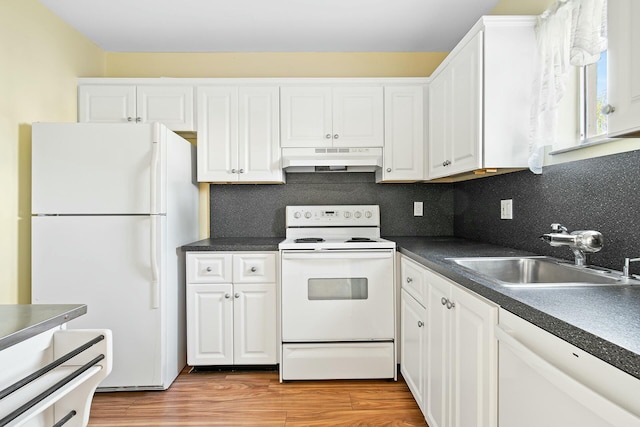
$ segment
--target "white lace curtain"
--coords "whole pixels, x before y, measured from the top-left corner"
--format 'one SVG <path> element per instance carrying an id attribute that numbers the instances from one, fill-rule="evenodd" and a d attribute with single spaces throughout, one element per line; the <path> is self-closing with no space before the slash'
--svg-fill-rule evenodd
<path id="1" fill-rule="evenodd" d="M 529 146 L 529 166 L 532 172 L 541 174 L 545 146 L 552 145 L 556 137 L 558 104 L 564 93 L 570 67 L 588 65 L 598 61 L 601 52 L 607 49 L 607 20 L 606 16 L 607 0 L 557 0 L 551 7 L 538 17 L 536 30 L 539 52 L 534 91 L 534 102 L 531 113 L 531 128 Z"/>

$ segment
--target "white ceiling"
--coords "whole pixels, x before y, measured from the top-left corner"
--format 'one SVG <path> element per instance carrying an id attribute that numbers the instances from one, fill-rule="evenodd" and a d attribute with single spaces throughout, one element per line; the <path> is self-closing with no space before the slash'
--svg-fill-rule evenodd
<path id="1" fill-rule="evenodd" d="M 103 49 L 112 52 L 435 52 L 450 51 L 481 15 L 488 14 L 499 0 L 39 0 L 47 7 Z"/>

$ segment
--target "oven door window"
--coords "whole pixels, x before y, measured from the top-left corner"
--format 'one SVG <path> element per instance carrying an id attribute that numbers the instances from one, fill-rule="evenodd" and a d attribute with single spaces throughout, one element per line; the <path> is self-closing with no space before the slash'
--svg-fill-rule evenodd
<path id="1" fill-rule="evenodd" d="M 368 278 L 308 278 L 308 300 L 364 300 L 368 299 Z"/>

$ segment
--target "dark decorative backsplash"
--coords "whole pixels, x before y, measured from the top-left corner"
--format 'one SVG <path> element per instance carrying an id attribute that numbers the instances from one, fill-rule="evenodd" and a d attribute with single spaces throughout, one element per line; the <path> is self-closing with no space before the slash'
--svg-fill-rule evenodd
<path id="1" fill-rule="evenodd" d="M 538 254 L 573 260 L 573 253 L 566 247 L 552 247 L 540 240 L 539 236 L 550 231 L 550 224 L 556 222 L 563 224 L 571 231 L 593 229 L 601 232 L 605 240 L 604 248 L 591 256 L 591 263 L 621 271 L 624 257 L 640 257 L 640 199 L 638 191 L 640 187 L 640 150 L 544 167 L 542 175 L 534 175 L 529 170 L 455 184 L 455 209 L 454 236 L 530 251 Z M 500 220 L 500 199 L 513 199 L 513 220 Z M 633 272 L 640 272 L 636 265 Z"/>
<path id="2" fill-rule="evenodd" d="M 279 237 L 285 234 L 284 213 L 286 205 L 341 204 L 378 204 L 381 208 L 381 232 L 387 236 L 455 236 L 528 251 L 538 254 L 573 260 L 573 255 L 567 247 L 552 248 L 538 237 L 550 230 L 550 223 L 560 222 L 570 230 L 593 229 L 602 232 L 606 241 L 603 250 L 591 256 L 592 264 L 621 270 L 624 257 L 640 257 L 640 150 L 626 153 L 544 167 L 542 175 L 534 175 L 529 170 L 451 184 L 376 184 L 372 173 L 288 174 L 285 185 L 212 185 L 210 190 L 211 202 L 211 237 Z M 500 220 L 500 199 L 513 199 L 513 220 Z M 414 201 L 423 201 L 424 216 L 415 218 L 412 214 Z M 632 272 L 640 274 L 640 266 L 635 265 Z"/>
<path id="3" fill-rule="evenodd" d="M 285 235 L 285 209 L 286 205 L 361 204 L 380 204 L 381 214 L 381 231 L 384 236 L 448 236 L 453 234 L 453 186 L 449 184 L 375 184 L 374 173 L 317 173 L 313 174 L 297 173 L 287 175 L 287 183 L 283 185 L 211 185 L 210 192 L 211 237 L 277 237 Z M 413 201 L 422 201 L 424 205 L 424 217 L 413 217 Z"/>

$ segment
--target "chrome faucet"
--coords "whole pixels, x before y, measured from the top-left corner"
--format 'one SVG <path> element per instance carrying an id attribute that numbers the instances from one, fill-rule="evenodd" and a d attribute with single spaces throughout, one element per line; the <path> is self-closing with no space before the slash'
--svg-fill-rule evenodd
<path id="1" fill-rule="evenodd" d="M 545 241 L 554 247 L 563 246 L 569 246 L 575 257 L 575 266 L 581 266 L 588 265 L 588 254 L 597 252 L 601 250 L 603 246 L 603 237 L 600 232 L 591 230 L 581 230 L 568 233 L 567 228 L 558 223 L 551 224 L 552 232 L 541 235 L 541 239 Z"/>

